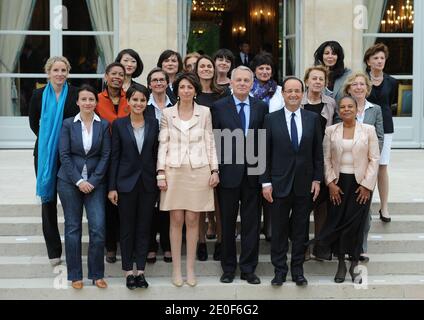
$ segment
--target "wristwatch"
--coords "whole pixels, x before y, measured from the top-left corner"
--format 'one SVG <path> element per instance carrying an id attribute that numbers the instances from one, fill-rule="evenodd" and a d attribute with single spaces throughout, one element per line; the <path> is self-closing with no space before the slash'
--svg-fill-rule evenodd
<path id="1" fill-rule="evenodd" d="M 211 173 L 211 174 L 215 173 L 219 174 L 219 170 L 215 169 L 216 170 L 212 170 Z"/>

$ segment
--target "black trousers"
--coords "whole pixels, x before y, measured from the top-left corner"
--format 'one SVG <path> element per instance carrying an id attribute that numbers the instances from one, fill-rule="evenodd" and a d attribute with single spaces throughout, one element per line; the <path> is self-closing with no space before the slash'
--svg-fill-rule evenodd
<path id="1" fill-rule="evenodd" d="M 170 244 L 170 238 L 169 234 L 170 224 L 170 217 L 169 212 L 165 211 L 160 211 L 159 208 L 159 200 L 155 208 L 152 220 L 150 236 L 149 247 L 149 252 L 158 252 L 158 244 L 155 238 L 158 232 L 160 236 L 160 245 L 163 253 L 167 251 L 171 251 Z"/>
<path id="2" fill-rule="evenodd" d="M 107 197 L 106 201 L 105 212 L 106 219 L 105 222 L 106 228 L 106 232 L 105 245 L 107 252 L 117 252 L 117 243 L 119 242 L 120 234 L 119 236 L 120 224 L 120 219 L 119 214 L 118 207 L 111 203 Z"/>
<path id="3" fill-rule="evenodd" d="M 270 206 L 272 225 L 271 252 L 271 260 L 276 273 L 288 274 L 288 268 L 287 263 L 288 241 L 290 237 L 292 246 L 291 257 L 291 272 L 292 276 L 303 275 L 303 265 L 305 256 L 306 244 L 308 240 L 307 233 L 309 226 L 309 218 L 312 205 L 312 196 L 296 196 L 293 191 L 287 197 L 279 198 L 274 197 L 274 201 Z"/>
<path id="4" fill-rule="evenodd" d="M 47 249 L 49 259 L 60 258 L 62 253 L 62 247 L 60 235 L 58 226 L 57 211 L 57 191 L 55 190 L 55 196 L 53 201 L 44 203 L 42 205 L 42 226 L 43 234 L 45 241 Z M 34 166 L 36 177 L 38 170 L 38 156 L 36 152 L 34 155 Z"/>
<path id="5" fill-rule="evenodd" d="M 241 272 L 246 273 L 253 273 L 257 267 L 259 250 L 260 214 L 260 187 L 249 187 L 246 175 L 241 185 L 239 188 L 218 188 L 218 198 L 221 211 L 222 241 L 222 252 L 221 265 L 224 272 L 235 273 L 237 265 L 237 254 L 235 234 L 236 223 L 240 202 L 241 230 L 241 250 L 239 262 Z"/>
<path id="6" fill-rule="evenodd" d="M 144 270 L 148 251 L 150 234 L 151 223 L 154 212 L 154 207 L 157 197 L 157 192 L 148 192 L 146 191 L 140 178 L 134 188 L 131 192 L 118 194 L 118 203 L 120 222 L 120 242 L 122 262 L 122 269 L 125 271 L 133 270 L 134 256 L 137 270 Z"/>

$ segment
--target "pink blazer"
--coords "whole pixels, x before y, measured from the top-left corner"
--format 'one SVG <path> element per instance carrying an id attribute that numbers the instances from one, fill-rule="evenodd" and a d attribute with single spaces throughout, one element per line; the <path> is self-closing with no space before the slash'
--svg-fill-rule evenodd
<path id="1" fill-rule="evenodd" d="M 376 182 L 380 157 L 378 141 L 374 126 L 363 124 L 356 122 L 353 146 L 353 157 L 354 173 L 357 183 L 365 187 L 370 190 L 374 189 Z M 340 163 L 343 150 L 342 142 L 343 138 L 343 123 L 339 123 L 326 128 L 323 144 L 324 154 L 324 159 L 325 181 L 327 185 L 334 180 L 336 184 L 338 180 L 340 172 Z"/>
<path id="2" fill-rule="evenodd" d="M 187 153 L 192 168 L 198 168 L 209 165 L 211 170 L 218 170 L 218 163 L 215 142 L 212 127 L 211 113 L 208 107 L 202 106 L 195 103 L 192 118 L 189 120 L 188 131 L 182 130 L 181 121 L 178 114 L 177 105 L 164 109 L 161 119 L 159 138 L 159 145 L 157 165 L 157 170 L 165 170 L 165 166 L 174 167 L 180 167 Z"/>

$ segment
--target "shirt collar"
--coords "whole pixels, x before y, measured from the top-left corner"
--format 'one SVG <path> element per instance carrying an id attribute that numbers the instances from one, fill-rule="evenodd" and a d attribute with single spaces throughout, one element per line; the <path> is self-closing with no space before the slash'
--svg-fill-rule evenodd
<path id="1" fill-rule="evenodd" d="M 374 104 L 370 102 L 367 100 L 366 99 L 365 104 L 364 111 L 369 108 L 375 107 L 374 106 Z"/>
<path id="2" fill-rule="evenodd" d="M 74 118 L 74 121 L 72 122 L 76 122 L 78 121 L 82 122 L 81 117 L 79 112 Z M 94 112 L 93 122 L 96 121 L 101 122 L 101 120 L 99 116 L 95 113 Z"/>
<path id="3" fill-rule="evenodd" d="M 155 100 L 153 96 L 153 94 L 151 94 L 148 102 L 148 105 L 153 105 L 156 109 L 160 109 Z M 171 103 L 170 99 L 169 99 L 168 95 L 164 95 L 166 96 L 165 105 L 166 107 L 170 105 Z"/>
<path id="4" fill-rule="evenodd" d="M 240 101 L 234 94 L 233 97 L 236 107 L 237 106 L 242 102 L 245 103 L 246 106 L 250 106 L 250 102 L 249 95 L 244 101 Z"/>
<path id="5" fill-rule="evenodd" d="M 289 110 L 285 107 L 284 108 L 286 119 L 290 118 L 293 112 Z M 296 116 L 300 118 L 301 116 L 301 112 L 300 108 L 301 110 L 300 106 L 294 113 L 296 114 Z"/>

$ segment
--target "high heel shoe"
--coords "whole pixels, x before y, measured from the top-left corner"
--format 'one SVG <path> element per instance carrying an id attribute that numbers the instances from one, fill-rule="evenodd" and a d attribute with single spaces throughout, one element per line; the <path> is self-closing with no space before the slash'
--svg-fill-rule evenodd
<path id="1" fill-rule="evenodd" d="M 186 282 L 190 287 L 195 287 L 197 284 L 197 279 L 195 277 L 192 279 L 187 279 Z"/>
<path id="2" fill-rule="evenodd" d="M 99 288 L 104 289 L 108 287 L 108 286 L 105 280 L 104 279 L 100 279 L 94 280 L 93 278 L 92 283 L 94 285 L 95 285 Z"/>
<path id="3" fill-rule="evenodd" d="M 337 283 L 343 283 L 345 280 L 345 278 L 347 271 L 346 265 L 344 261 L 339 261 L 338 267 L 334 280 Z"/>
<path id="4" fill-rule="evenodd" d="M 83 288 L 83 281 L 81 280 L 77 280 L 79 281 L 72 281 L 72 287 L 75 289 L 79 290 Z"/>
<path id="5" fill-rule="evenodd" d="M 180 278 L 172 277 L 172 284 L 177 287 L 182 287 L 184 282 L 183 282 L 182 278 Z"/>
<path id="6" fill-rule="evenodd" d="M 382 221 L 388 223 L 386 222 L 391 222 L 391 218 L 389 217 L 384 217 L 382 214 L 381 209 L 379 210 L 380 220 Z"/>
<path id="7" fill-rule="evenodd" d="M 128 289 L 133 290 L 137 287 L 136 286 L 135 276 L 131 274 L 126 277 L 126 285 Z"/>

